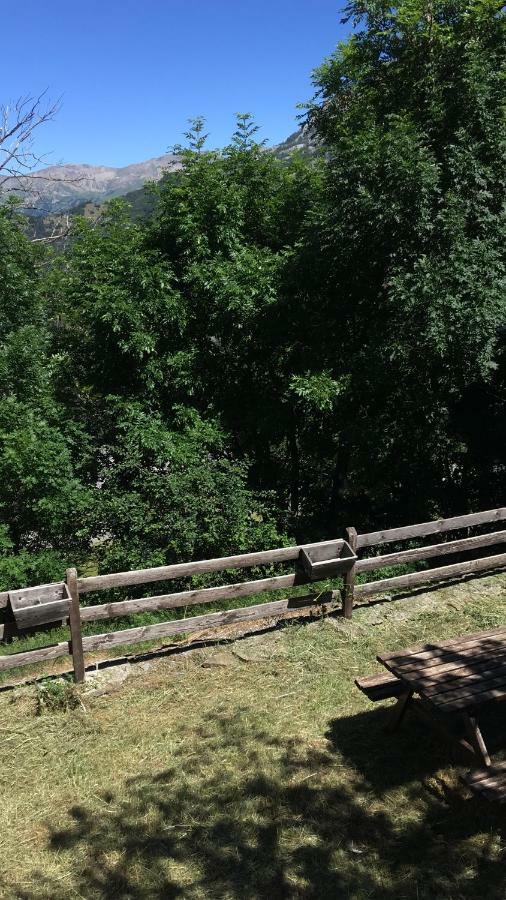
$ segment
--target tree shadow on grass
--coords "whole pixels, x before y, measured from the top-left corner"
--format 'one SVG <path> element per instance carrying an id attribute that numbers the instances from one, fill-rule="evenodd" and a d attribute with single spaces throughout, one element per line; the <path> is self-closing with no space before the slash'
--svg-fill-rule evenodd
<path id="1" fill-rule="evenodd" d="M 458 898 L 504 898 L 506 894 L 506 874 L 504 868 L 503 844 L 506 833 L 506 808 L 469 796 L 458 777 L 469 766 L 450 740 L 445 740 L 439 732 L 409 711 L 400 730 L 391 735 L 385 731 L 387 708 L 330 721 L 327 736 L 334 751 L 360 774 L 363 786 L 367 785 L 371 794 L 387 803 L 402 792 L 404 805 L 412 804 L 413 812 L 423 806 L 423 811 L 407 827 L 397 828 L 395 811 L 390 820 L 394 825 L 393 840 L 382 850 L 392 870 L 401 866 L 424 879 L 424 890 L 417 884 L 415 893 L 392 893 L 393 897 L 402 896 Z M 504 748 L 503 722 L 495 708 L 485 713 L 482 718 L 490 750 Z M 446 875 L 440 880 L 439 873 Z"/>
<path id="2" fill-rule="evenodd" d="M 450 898 L 503 898 L 505 894 L 500 852 L 503 821 L 493 809 L 427 788 L 444 760 L 441 747 L 415 722 L 391 739 L 382 734 L 385 709 L 332 721 L 325 741 L 275 737 L 251 722 L 251 710 L 207 718 L 197 730 L 181 727 L 170 769 L 126 780 L 120 794 L 104 794 L 93 807 L 77 806 L 70 810 L 70 827 L 50 833 L 49 852 L 68 855 L 65 863 L 68 879 L 52 883 L 43 875 L 36 890 L 18 889 L 15 896 L 28 900 L 45 897 L 61 900 L 74 896 L 101 898 L 255 898 L 382 898 L 386 900 Z"/>

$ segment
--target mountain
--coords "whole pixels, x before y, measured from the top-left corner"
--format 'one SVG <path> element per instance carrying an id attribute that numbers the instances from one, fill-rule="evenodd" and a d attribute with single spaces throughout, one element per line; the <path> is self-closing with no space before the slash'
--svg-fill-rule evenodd
<path id="1" fill-rule="evenodd" d="M 305 155 L 312 155 L 316 152 L 317 144 L 314 133 L 307 125 L 303 125 L 296 131 L 287 137 L 284 141 L 273 148 L 273 151 L 279 159 L 283 159 L 287 157 L 292 153 L 296 151 Z"/>
<path id="2" fill-rule="evenodd" d="M 69 210 L 84 202 L 102 202 L 113 197 L 123 196 L 142 188 L 147 181 L 158 181 L 166 173 L 175 171 L 181 168 L 180 158 L 172 153 L 119 168 L 82 164 L 68 164 L 44 168 L 31 175 L 9 179 L 3 185 L 4 192 L 18 195 L 22 200 L 23 207 L 33 215 L 44 216 Z"/>

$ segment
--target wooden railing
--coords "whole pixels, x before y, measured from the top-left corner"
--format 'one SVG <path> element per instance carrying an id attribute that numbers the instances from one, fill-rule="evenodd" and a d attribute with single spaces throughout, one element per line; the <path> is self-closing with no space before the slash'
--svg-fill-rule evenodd
<path id="1" fill-rule="evenodd" d="M 494 555 L 365 583 L 358 583 L 356 576 L 388 567 L 467 552 L 506 543 L 506 529 L 385 554 L 363 557 L 360 552 L 382 544 L 393 543 L 447 533 L 506 520 L 506 507 L 483 512 L 382 531 L 360 534 L 353 528 L 346 529 L 346 539 L 358 557 L 345 575 L 342 589 L 289 598 L 100 634 L 82 635 L 83 623 L 146 612 L 182 608 L 245 597 L 307 584 L 309 580 L 298 564 L 301 549 L 317 548 L 319 552 L 336 546 L 336 540 L 146 569 L 80 578 L 75 569 L 67 569 L 66 582 L 44 587 L 45 592 L 52 588 L 57 592 L 64 588 L 71 640 L 29 651 L 0 656 L 0 671 L 72 655 L 75 680 L 81 683 L 85 676 L 84 653 L 126 645 L 238 623 L 274 617 L 280 618 L 290 610 L 330 612 L 341 603 L 343 615 L 350 619 L 356 601 L 387 590 L 407 590 L 420 585 L 484 571 L 506 567 L 506 553 Z M 87 606 L 81 605 L 81 597 L 88 593 L 112 588 L 137 586 L 215 572 L 290 562 L 295 563 L 294 572 L 213 587 L 193 589 Z M 0 608 L 9 607 L 9 591 L 0 594 Z M 0 637 L 9 637 L 8 629 L 1 626 Z"/>
<path id="2" fill-rule="evenodd" d="M 468 552 L 481 548 L 506 543 L 506 530 L 493 532 L 365 558 L 358 558 L 346 576 L 343 594 L 343 615 L 351 617 L 355 598 L 366 597 L 389 590 L 406 590 L 424 584 L 453 578 L 506 566 L 506 553 L 486 557 L 370 582 L 357 584 L 356 579 L 361 573 L 376 571 L 395 565 L 404 565 L 423 560 Z M 348 542 L 357 554 L 364 549 L 383 544 L 403 541 L 451 532 L 506 520 L 506 507 L 381 531 L 358 534 L 354 528 L 347 528 L 346 533 Z"/>

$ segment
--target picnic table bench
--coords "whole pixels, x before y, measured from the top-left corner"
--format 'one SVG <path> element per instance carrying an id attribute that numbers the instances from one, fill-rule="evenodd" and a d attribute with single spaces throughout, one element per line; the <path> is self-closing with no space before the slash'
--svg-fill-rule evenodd
<path id="1" fill-rule="evenodd" d="M 483 708 L 506 699 L 506 626 L 445 641 L 418 645 L 403 650 L 378 655 L 377 659 L 389 671 L 382 675 L 370 676 L 356 680 L 357 686 L 373 700 L 397 697 L 388 725 L 391 731 L 398 727 L 408 709 L 412 704 L 426 716 L 464 749 L 482 767 L 467 777 L 466 782 L 472 790 L 490 795 L 495 791 L 498 798 L 506 800 L 506 768 L 502 765 L 491 767 L 491 759 L 478 723 L 478 717 Z M 463 726 L 464 737 L 459 737 L 449 729 L 452 719 Z"/>
<path id="2" fill-rule="evenodd" d="M 463 782 L 476 794 L 487 800 L 494 801 L 501 803 L 506 803 L 506 761 L 493 766 L 472 771 L 463 777 Z"/>

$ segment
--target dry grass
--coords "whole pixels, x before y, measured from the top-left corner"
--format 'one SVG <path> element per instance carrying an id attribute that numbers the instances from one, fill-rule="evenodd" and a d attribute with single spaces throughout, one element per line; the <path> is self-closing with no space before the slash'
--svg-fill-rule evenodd
<path id="1" fill-rule="evenodd" d="M 223 666 L 203 667 L 216 650 L 198 651 L 134 668 L 129 678 L 82 696 L 85 708 L 36 715 L 37 695 L 34 686 L 0 694 L 0 742 L 2 749 L 0 824 L 0 896 L 7 898 L 90 898 L 320 898 L 503 899 L 506 894 L 504 867 L 505 818 L 501 810 L 469 798 L 458 786 L 459 768 L 453 765 L 450 749 L 411 717 L 394 739 L 383 734 L 384 705 L 372 706 L 353 686 L 354 676 L 374 670 L 376 652 L 422 640 L 456 635 L 505 623 L 506 576 L 498 575 L 356 612 L 351 625 L 338 620 L 297 625 L 240 641 L 221 650 Z"/>

